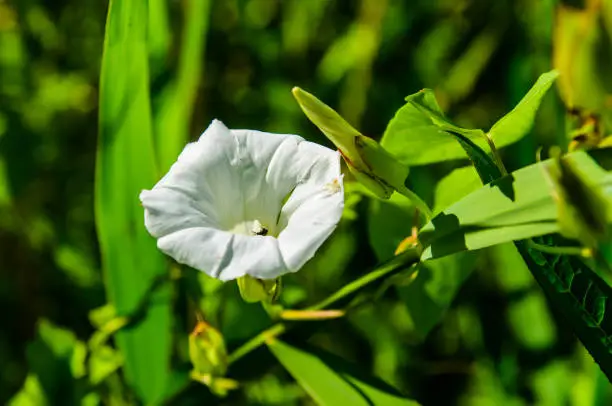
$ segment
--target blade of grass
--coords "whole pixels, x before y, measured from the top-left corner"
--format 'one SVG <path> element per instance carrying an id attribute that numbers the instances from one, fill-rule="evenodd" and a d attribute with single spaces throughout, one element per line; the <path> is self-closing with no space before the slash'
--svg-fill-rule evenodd
<path id="1" fill-rule="evenodd" d="M 108 12 L 100 82 L 100 122 L 95 181 L 95 212 L 107 292 L 119 315 L 127 315 L 133 312 L 155 278 L 166 272 L 165 260 L 143 226 L 143 211 L 139 204 L 138 195 L 141 190 L 152 186 L 157 178 L 152 133 L 149 92 L 147 34 L 147 0 L 111 1 Z M 161 402 L 169 375 L 171 334 L 170 325 L 170 287 L 166 285 L 156 291 L 149 307 L 139 323 L 116 334 L 117 343 L 125 358 L 125 373 L 128 381 L 146 404 Z"/>
<path id="2" fill-rule="evenodd" d="M 205 47 L 205 39 L 209 21 L 210 0 L 191 0 L 183 2 L 185 24 L 183 30 L 180 47 L 181 47 L 176 78 L 168 83 L 159 96 L 155 103 L 157 107 L 154 112 L 154 123 L 156 148 L 162 173 L 166 171 L 176 159 L 188 139 L 189 127 L 199 84 L 202 73 L 202 64 Z"/>

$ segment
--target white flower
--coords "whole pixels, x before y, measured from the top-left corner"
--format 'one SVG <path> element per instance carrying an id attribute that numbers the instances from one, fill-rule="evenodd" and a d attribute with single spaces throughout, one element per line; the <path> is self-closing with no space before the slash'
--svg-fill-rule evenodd
<path id="1" fill-rule="evenodd" d="M 340 219 L 344 203 L 344 198 L 339 153 L 294 135 L 274 134 L 248 130 L 229 130 L 220 121 L 214 120 L 198 141 L 187 145 L 167 174 L 150 190 L 141 191 L 140 199 L 145 209 L 145 225 L 152 236 L 158 239 L 157 244 L 159 249 L 176 260 L 224 281 L 236 279 L 246 275 L 260 279 L 272 279 L 284 274 L 298 271 L 330 235 Z"/>

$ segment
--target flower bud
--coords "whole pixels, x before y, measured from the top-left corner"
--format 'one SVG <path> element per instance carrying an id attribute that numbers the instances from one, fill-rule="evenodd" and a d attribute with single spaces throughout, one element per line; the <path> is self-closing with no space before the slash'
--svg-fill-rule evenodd
<path id="1" fill-rule="evenodd" d="M 189 356 L 194 368 L 195 374 L 202 376 L 209 376 L 216 377 L 225 375 L 228 366 L 226 347 L 222 336 L 219 331 L 203 321 L 198 322 L 189 337 Z"/>
<path id="2" fill-rule="evenodd" d="M 427 218 L 430 214 L 430 209 L 423 203 L 421 199 L 406 187 L 406 182 L 410 168 L 399 161 L 375 140 L 362 134 L 354 128 L 335 111 L 313 95 L 295 86 L 292 92 L 298 103 L 306 115 L 339 150 L 353 176 L 359 182 L 381 199 L 388 199 L 396 191 L 408 197 Z"/>
<path id="3" fill-rule="evenodd" d="M 281 279 L 279 278 L 267 280 L 259 279 L 246 275 L 237 279 L 239 290 L 242 297 L 245 301 L 250 303 L 261 302 L 272 302 L 277 299 L 280 294 L 281 286 Z"/>

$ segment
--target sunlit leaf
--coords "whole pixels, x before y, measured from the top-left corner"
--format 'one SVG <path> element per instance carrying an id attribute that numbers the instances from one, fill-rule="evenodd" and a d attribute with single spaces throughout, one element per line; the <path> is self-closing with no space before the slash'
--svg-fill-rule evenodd
<path id="1" fill-rule="evenodd" d="M 455 169 L 446 176 L 440 180 L 436 186 L 435 195 L 434 213 L 438 213 L 480 187 L 482 183 L 474 167 L 468 166 Z"/>
<path id="2" fill-rule="evenodd" d="M 22 406 L 45 405 L 50 404 L 45 395 L 44 390 L 38 378 L 35 374 L 28 374 L 20 391 L 15 394 L 7 403 L 8 406 Z"/>
<path id="3" fill-rule="evenodd" d="M 268 341 L 268 347 L 276 357 L 312 398 L 320 405 L 337 405 L 341 404 L 360 405 L 419 405 L 415 402 L 402 397 L 396 390 L 376 378 L 365 376 L 359 372 L 351 365 L 331 354 L 320 351 L 310 352 L 297 348 L 278 340 Z"/>
<path id="4" fill-rule="evenodd" d="M 435 98 L 433 91 L 429 89 L 425 89 L 406 98 L 407 103 L 399 109 L 389 124 L 381 140 L 381 145 L 406 165 L 421 165 L 453 159 L 467 158 L 466 153 L 464 149 L 450 131 L 464 136 L 481 148 L 486 148 L 486 139 L 483 131 L 464 129 L 456 126 L 446 119 Z"/>
<path id="5" fill-rule="evenodd" d="M 434 92 L 430 89 L 424 89 L 406 98 L 407 104 L 399 109 L 389 124 L 381 140 L 381 145 L 407 165 L 422 165 L 454 159 L 464 158 L 467 152 L 473 161 L 474 155 L 464 148 L 469 144 L 472 150 L 490 151 L 485 133 L 478 129 L 466 129 L 455 125 L 447 119 L 436 101 Z M 516 142 L 528 132 L 533 124 L 536 112 L 544 95 L 558 75 L 554 70 L 542 75 L 531 89 L 513 110 L 497 122 L 489 132 L 497 148 Z"/>
<path id="6" fill-rule="evenodd" d="M 559 228 L 556 202 L 553 196 L 554 190 L 544 170 L 554 162 L 549 160 L 523 168 L 482 187 L 440 213 L 420 231 L 419 238 L 425 248 L 422 259 L 434 258 L 466 250 L 473 250 L 505 242 L 558 232 Z M 565 158 L 578 168 L 591 180 L 592 184 L 609 197 L 612 192 L 612 176 L 599 166 L 593 158 L 583 152 L 570 154 Z M 608 206 L 612 205 L 612 201 L 608 199 Z"/>
<path id="7" fill-rule="evenodd" d="M 90 382 L 94 385 L 97 385 L 118 369 L 123 365 L 123 358 L 121 354 L 109 346 L 102 346 L 95 349 L 90 355 L 88 360 L 89 378 Z"/>
<path id="8" fill-rule="evenodd" d="M 543 98 L 555 80 L 559 75 L 557 71 L 551 71 L 541 75 L 533 86 L 528 92 L 514 108 L 493 125 L 489 133 L 497 148 L 511 144 L 519 140 L 529 132 L 533 125 L 537 111 Z"/>

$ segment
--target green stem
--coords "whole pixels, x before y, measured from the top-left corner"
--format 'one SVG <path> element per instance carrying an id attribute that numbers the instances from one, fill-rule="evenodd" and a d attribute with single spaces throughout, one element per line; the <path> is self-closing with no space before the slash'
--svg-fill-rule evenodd
<path id="1" fill-rule="evenodd" d="M 484 135 L 490 148 L 495 162 L 499 169 L 500 169 L 502 176 L 504 176 L 508 175 L 508 173 L 502 160 L 498 150 L 495 145 L 494 142 L 487 132 L 487 134 Z"/>
<path id="2" fill-rule="evenodd" d="M 407 266 L 418 262 L 419 257 L 415 249 L 410 249 L 386 262 L 375 270 L 367 274 L 343 287 L 322 301 L 305 309 L 307 310 L 320 310 L 328 307 L 347 296 L 358 291 L 369 284 L 391 274 L 393 274 L 403 269 Z"/>
<path id="3" fill-rule="evenodd" d="M 273 338 L 285 332 L 287 327 L 282 323 L 278 323 L 274 325 L 255 336 L 238 348 L 228 356 L 228 365 L 236 361 L 265 343 L 266 340 Z"/>
<path id="4" fill-rule="evenodd" d="M 569 247 L 549 246 L 537 243 L 530 239 L 527 242 L 528 247 L 548 254 L 559 255 L 573 255 L 580 256 L 586 258 L 592 257 L 588 248 L 578 247 Z"/>
<path id="5" fill-rule="evenodd" d="M 340 289 L 322 301 L 305 309 L 310 311 L 315 310 L 321 310 L 332 305 L 347 296 L 360 290 L 370 284 L 383 278 L 394 274 L 412 265 L 418 263 L 420 257 L 417 249 L 410 249 L 387 261 L 374 270 Z M 257 348 L 263 344 L 268 340 L 284 333 L 288 328 L 287 324 L 283 323 L 278 323 L 265 330 L 255 336 L 231 353 L 228 358 L 228 364 L 231 364 Z"/>

